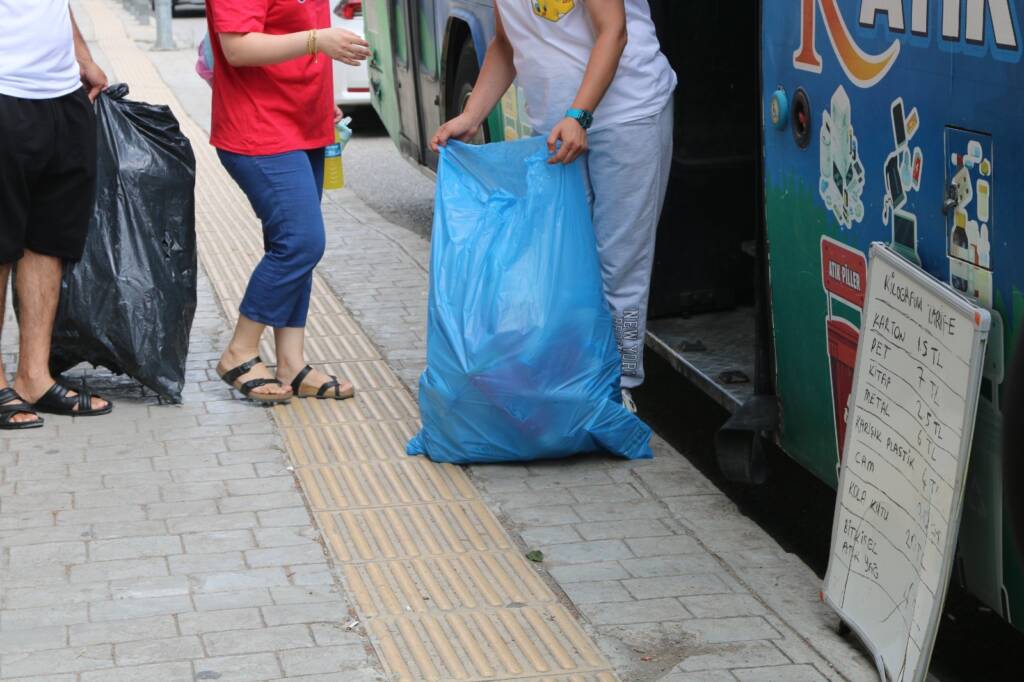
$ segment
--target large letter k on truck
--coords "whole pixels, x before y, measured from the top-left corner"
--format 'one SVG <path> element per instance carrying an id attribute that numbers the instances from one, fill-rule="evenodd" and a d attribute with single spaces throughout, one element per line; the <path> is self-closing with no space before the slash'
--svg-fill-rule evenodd
<path id="1" fill-rule="evenodd" d="M 802 0 L 801 19 L 801 45 L 793 55 L 794 67 L 820 74 L 822 70 L 822 61 L 815 44 L 816 38 L 815 34 L 817 11 L 819 7 L 833 49 L 846 74 L 853 84 L 863 88 L 872 86 L 883 78 L 896 60 L 900 50 L 900 40 L 895 40 L 881 55 L 868 55 L 854 41 L 837 5 L 837 0 Z"/>

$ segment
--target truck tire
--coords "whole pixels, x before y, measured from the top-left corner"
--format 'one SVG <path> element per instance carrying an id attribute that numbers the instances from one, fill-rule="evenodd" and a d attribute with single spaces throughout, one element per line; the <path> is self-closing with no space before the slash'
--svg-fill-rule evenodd
<path id="1" fill-rule="evenodd" d="M 759 432 L 721 429 L 715 436 L 716 454 L 720 470 L 726 479 L 735 483 L 754 486 L 761 485 L 767 480 L 768 470 L 766 444 L 763 436 Z"/>
<path id="2" fill-rule="evenodd" d="M 471 39 L 468 36 L 461 49 L 451 90 L 447 109 L 450 118 L 463 113 L 479 74 L 479 66 L 476 52 Z M 473 144 L 486 144 L 491 138 L 486 120 L 481 126 L 476 135 L 469 142 Z"/>

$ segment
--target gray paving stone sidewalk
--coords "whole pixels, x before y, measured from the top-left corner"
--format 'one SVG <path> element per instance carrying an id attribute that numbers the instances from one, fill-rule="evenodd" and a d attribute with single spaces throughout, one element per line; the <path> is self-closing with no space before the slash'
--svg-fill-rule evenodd
<path id="1" fill-rule="evenodd" d="M 654 462 L 628 463 L 599 456 L 548 463 L 468 467 L 474 480 L 525 548 L 543 550 L 547 577 L 587 621 L 605 653 L 625 680 L 768 680 L 873 679 L 876 673 L 850 642 L 836 635 L 837 617 L 818 599 L 820 581 L 800 559 L 783 551 L 775 540 L 744 515 L 683 456 L 657 437 Z M 349 190 L 326 193 L 324 207 L 329 247 L 319 270 L 414 395 L 424 364 L 429 241 L 380 217 Z"/>
<path id="2" fill-rule="evenodd" d="M 184 406 L 163 405 L 133 382 L 84 367 L 71 372 L 117 402 L 114 415 L 92 419 L 48 417 L 45 428 L 24 433 L 0 432 L 0 679 L 94 682 L 299 679 L 311 681 L 383 679 L 374 655 L 360 629 L 345 631 L 355 614 L 343 596 L 266 410 L 235 400 L 212 371 L 228 329 L 204 277 L 192 337 Z M 17 335 L 10 308 L 2 346 L 4 362 L 13 370 Z"/>

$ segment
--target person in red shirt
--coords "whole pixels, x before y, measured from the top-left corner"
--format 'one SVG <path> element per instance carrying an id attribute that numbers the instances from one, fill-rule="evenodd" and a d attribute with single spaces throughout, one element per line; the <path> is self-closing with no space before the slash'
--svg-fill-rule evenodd
<path id="1" fill-rule="evenodd" d="M 356 66 L 369 56 L 368 43 L 355 33 L 331 26 L 328 0 L 207 0 L 207 17 L 214 62 L 211 142 L 225 168 L 244 191 L 263 226 L 266 253 L 253 272 L 239 309 L 240 315 L 233 336 L 217 367 L 220 377 L 248 398 L 263 402 L 282 402 L 294 396 L 342 399 L 354 395 L 352 384 L 324 374 L 304 363 L 304 334 L 314 269 L 323 254 L 326 242 L 320 203 L 323 183 L 324 147 L 334 142 L 334 124 L 343 116 L 333 101 L 332 59 Z M 258 343 L 266 326 L 273 327 L 278 365 L 275 377 L 258 356 Z"/>

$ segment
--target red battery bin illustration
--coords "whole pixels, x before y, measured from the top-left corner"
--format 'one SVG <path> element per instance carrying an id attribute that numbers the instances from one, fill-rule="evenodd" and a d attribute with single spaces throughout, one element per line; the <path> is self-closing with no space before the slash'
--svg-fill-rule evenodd
<path id="1" fill-rule="evenodd" d="M 827 299 L 826 329 L 828 354 L 830 361 L 833 404 L 838 458 L 842 459 L 846 428 L 847 404 L 853 385 L 855 361 L 860 330 L 852 321 L 834 313 L 832 304 L 836 298 L 858 314 L 863 310 L 867 280 L 867 262 L 864 253 L 827 237 L 822 237 L 822 277 Z"/>

